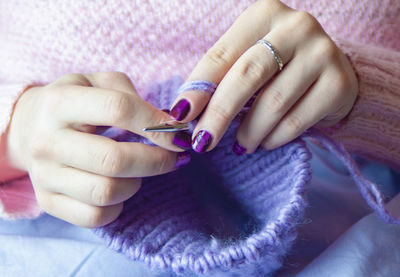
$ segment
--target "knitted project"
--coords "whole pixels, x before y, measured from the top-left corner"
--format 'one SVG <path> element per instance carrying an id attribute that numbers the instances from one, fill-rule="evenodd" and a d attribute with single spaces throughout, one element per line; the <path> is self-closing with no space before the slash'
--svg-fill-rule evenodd
<path id="1" fill-rule="evenodd" d="M 204 54 L 228 29 L 239 16 L 255 0 L 220 0 L 206 1 L 200 0 L 182 1 L 174 0 L 164 1 L 152 0 L 148 1 L 126 0 L 100 1 L 42 1 L 20 0 L 16 1 L 0 0 L 0 134 L 4 133 L 10 122 L 14 105 L 19 95 L 30 85 L 50 83 L 65 74 L 75 73 L 115 71 L 124 72 L 132 81 L 138 93 L 144 94 L 146 85 L 155 80 L 166 80 L 174 73 L 186 78 Z M 347 119 L 339 129 L 323 130 L 336 140 L 344 144 L 349 151 L 368 159 L 381 162 L 400 171 L 400 115 L 397 103 L 400 103 L 400 41 L 398 37 L 400 30 L 400 0 L 371 0 L 367 1 L 349 0 L 282 0 L 292 8 L 309 12 L 320 22 L 327 34 L 333 38 L 340 48 L 349 58 L 359 78 L 359 97 Z M 23 178 L 18 180 L 10 174 L 12 166 L 5 161 L 0 168 L 0 176 L 2 180 L 0 198 L 0 218 L 33 218 L 40 214 L 30 180 L 26 175 L 20 174 Z"/>
<path id="2" fill-rule="evenodd" d="M 296 236 L 296 226 L 301 220 L 306 204 L 304 193 L 311 176 L 309 161 L 311 156 L 303 139 L 298 139 L 280 148 L 270 151 L 259 150 L 250 155 L 236 156 L 231 150 L 240 118 L 237 118 L 214 150 L 202 155 L 193 155 L 191 163 L 178 171 L 162 176 L 144 178 L 142 188 L 137 194 L 125 203 L 124 209 L 118 219 L 108 225 L 94 230 L 96 234 L 104 238 L 109 247 L 124 254 L 131 259 L 144 262 L 153 269 L 171 269 L 177 273 L 193 272 L 199 274 L 207 273 L 213 275 L 225 270 L 232 277 L 239 273 L 245 276 L 263 276 L 279 268 L 282 264 L 282 259 L 291 246 Z M 372 208 L 378 211 L 384 220 L 391 223 L 399 223 L 384 209 L 382 197 L 376 187 L 361 176 L 356 165 L 344 148 L 316 131 L 310 131 L 305 135 L 318 139 L 328 149 L 339 157 L 348 168 L 362 194 Z M 211 92 L 216 88 L 206 82 L 195 82 L 182 85 L 182 79 L 177 77 L 160 84 L 152 84 L 147 100 L 160 108 L 170 107 L 177 94 L 188 89 L 203 89 Z M 110 128 L 102 134 L 119 141 L 150 143 L 147 140 L 129 132 L 115 128 Z"/>

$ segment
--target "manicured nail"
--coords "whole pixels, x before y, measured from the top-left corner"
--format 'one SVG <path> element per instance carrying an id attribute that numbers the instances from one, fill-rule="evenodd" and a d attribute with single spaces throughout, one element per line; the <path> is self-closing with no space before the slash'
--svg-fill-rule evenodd
<path id="1" fill-rule="evenodd" d="M 179 121 L 183 120 L 186 116 L 190 110 L 190 104 L 186 99 L 182 99 L 177 103 L 176 103 L 174 107 L 171 110 L 169 114 L 174 118 Z"/>
<path id="2" fill-rule="evenodd" d="M 233 145 L 233 148 L 232 149 L 235 154 L 239 156 L 240 156 L 246 153 L 247 149 L 241 145 L 240 144 L 236 139 Z"/>
<path id="3" fill-rule="evenodd" d="M 191 134 L 188 132 L 178 132 L 174 135 L 173 140 L 173 144 L 181 148 L 186 150 L 191 149 Z"/>
<path id="4" fill-rule="evenodd" d="M 168 109 L 162 109 L 162 111 L 169 114 L 170 112 L 170 110 Z"/>
<path id="5" fill-rule="evenodd" d="M 195 138 L 192 143 L 192 146 L 193 150 L 199 153 L 201 153 L 205 152 L 211 143 L 212 141 L 212 135 L 208 132 L 206 130 L 202 130 L 198 132 Z"/>
<path id="6" fill-rule="evenodd" d="M 176 161 L 175 168 L 178 169 L 186 165 L 190 162 L 191 159 L 190 154 L 189 152 L 179 152 L 177 155 L 177 159 Z"/>

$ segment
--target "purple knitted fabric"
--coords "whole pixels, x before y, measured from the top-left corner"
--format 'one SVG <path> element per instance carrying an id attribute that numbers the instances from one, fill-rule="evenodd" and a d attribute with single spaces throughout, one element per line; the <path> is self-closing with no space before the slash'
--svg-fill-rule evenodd
<path id="1" fill-rule="evenodd" d="M 130 259 L 144 262 L 153 269 L 172 269 L 175 273 L 219 274 L 223 272 L 229 276 L 264 276 L 280 267 L 284 256 L 288 251 L 296 237 L 296 226 L 301 220 L 306 205 L 305 190 L 310 180 L 311 174 L 309 162 L 311 155 L 302 139 L 298 139 L 280 148 L 270 151 L 259 150 L 250 155 L 237 156 L 231 151 L 240 118 L 236 118 L 217 147 L 212 151 L 201 155 L 193 153 L 191 164 L 175 172 L 160 176 L 144 178 L 141 190 L 125 203 L 123 211 L 117 220 L 105 226 L 94 230 L 97 235 L 101 236 L 112 249 L 122 252 Z M 149 88 L 148 101 L 160 108 L 169 108 L 179 92 L 191 88 L 188 84 L 182 85 L 182 79 L 177 77 L 160 84 L 154 84 Z M 373 185 L 358 182 L 358 185 L 371 206 L 379 211 L 383 204 L 379 193 Z M 116 140 L 147 143 L 145 139 L 126 131 L 114 128 L 110 128 L 103 134 Z M 324 141 L 328 149 L 335 150 L 335 144 L 326 140 L 316 132 L 311 132 L 307 135 Z M 212 93 L 214 88 L 197 81 L 193 86 Z M 386 216 L 387 222 L 393 219 L 383 210 L 380 214 Z M 358 180 L 360 172 L 353 171 L 353 177 Z M 345 162 L 352 158 L 345 156 Z"/>

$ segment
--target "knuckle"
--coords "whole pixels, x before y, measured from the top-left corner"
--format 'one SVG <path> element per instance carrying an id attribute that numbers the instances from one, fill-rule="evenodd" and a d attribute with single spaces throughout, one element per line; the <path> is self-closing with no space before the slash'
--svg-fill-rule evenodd
<path id="1" fill-rule="evenodd" d="M 77 79 L 81 77 L 82 75 L 78 73 L 69 73 L 64 75 L 59 79 L 67 79 L 65 80 Z"/>
<path id="2" fill-rule="evenodd" d="M 54 210 L 54 206 L 53 208 L 50 199 L 47 199 L 49 198 L 45 196 L 45 194 L 39 191 L 37 192 L 36 193 L 36 200 L 39 207 L 41 209 L 46 212 Z"/>
<path id="3" fill-rule="evenodd" d="M 316 51 L 316 60 L 321 61 L 330 62 L 335 60 L 339 58 L 338 57 L 339 52 L 334 42 L 328 38 L 322 38 L 317 42 L 315 47 Z"/>
<path id="4" fill-rule="evenodd" d="M 339 103 L 343 101 L 343 99 L 347 97 L 348 95 L 349 90 L 347 90 L 347 86 L 343 83 L 339 84 L 338 83 L 336 90 L 334 94 L 334 102 L 339 102 Z"/>
<path id="5" fill-rule="evenodd" d="M 117 125 L 128 118 L 131 111 L 132 106 L 131 103 L 131 99 L 128 94 L 122 93 L 114 93 L 110 95 L 105 104 L 105 111 L 107 114 L 111 122 Z"/>
<path id="6" fill-rule="evenodd" d="M 48 208 L 48 201 L 45 200 L 40 194 L 36 194 L 36 200 L 38 205 L 40 209 L 44 211 L 47 211 L 52 210 Z"/>
<path id="7" fill-rule="evenodd" d="M 219 121 L 220 122 L 226 123 L 231 121 L 233 116 L 233 113 L 228 111 L 224 106 L 220 105 L 215 105 L 209 105 L 207 108 L 208 112 L 210 112 L 212 118 L 216 118 L 215 122 Z"/>
<path id="8" fill-rule="evenodd" d="M 102 225 L 106 216 L 106 211 L 107 207 L 92 207 L 88 213 L 87 216 L 86 225 L 89 227 L 98 227 Z"/>
<path id="9" fill-rule="evenodd" d="M 255 82 L 259 81 L 265 77 L 267 73 L 267 67 L 262 65 L 257 61 L 253 59 L 248 61 L 241 64 L 238 71 L 239 77 L 244 83 L 246 85 L 251 85 Z"/>
<path id="10" fill-rule="evenodd" d="M 43 179 L 43 176 L 46 176 L 41 168 L 41 166 L 39 166 L 37 162 L 33 162 L 31 165 L 29 172 L 29 177 L 32 183 L 33 187 L 39 186 Z"/>
<path id="11" fill-rule="evenodd" d="M 83 79 L 85 77 L 81 74 L 77 73 L 70 73 L 66 74 L 59 78 L 57 81 L 61 81 L 72 82 Z"/>
<path id="12" fill-rule="evenodd" d="M 335 121 L 339 120 L 345 116 L 348 112 L 349 110 L 349 106 L 347 105 L 341 104 L 343 105 L 339 105 L 337 109 L 323 120 Z"/>
<path id="13" fill-rule="evenodd" d="M 72 84 L 84 86 L 91 86 L 91 84 L 87 78 L 82 74 L 74 73 L 68 74 L 69 76 L 66 77 L 66 80 L 70 81 Z"/>
<path id="14" fill-rule="evenodd" d="M 240 144 L 246 148 L 248 150 L 254 148 L 256 148 L 260 143 L 260 139 L 255 136 L 252 134 L 248 132 L 249 133 L 242 133 L 240 141 Z M 240 130 L 239 131 L 240 133 Z"/>
<path id="15" fill-rule="evenodd" d="M 287 117 L 286 124 L 290 130 L 291 132 L 296 133 L 300 132 L 302 128 L 303 124 L 303 123 L 299 116 L 293 114 Z"/>
<path id="16" fill-rule="evenodd" d="M 332 83 L 334 83 L 334 94 L 333 92 L 334 99 L 336 99 L 340 101 L 344 98 L 350 95 L 351 95 L 352 88 L 352 84 L 350 79 L 348 75 L 343 72 L 337 72 L 333 78 L 332 76 Z"/>
<path id="17" fill-rule="evenodd" d="M 234 54 L 231 49 L 226 47 L 219 44 L 218 44 L 213 47 L 207 51 L 205 57 L 210 61 L 216 66 L 221 67 L 219 66 L 224 66 L 231 64 L 234 58 Z"/>
<path id="18" fill-rule="evenodd" d="M 90 86 L 91 84 L 85 75 L 77 73 L 70 73 L 64 75 L 55 81 L 47 85 L 46 87 L 51 87 L 63 85 L 73 85 Z"/>
<path id="19" fill-rule="evenodd" d="M 286 110 L 286 105 L 283 93 L 282 94 L 281 90 L 274 87 L 270 87 L 266 92 L 264 97 L 266 98 L 262 97 L 264 103 L 262 103 L 267 109 L 268 112 L 270 112 L 274 114 L 281 114 L 285 112 Z"/>
<path id="20" fill-rule="evenodd" d="M 349 76 L 343 72 L 340 72 L 340 74 L 338 74 L 337 89 L 341 94 L 343 96 L 347 94 L 351 87 L 351 82 Z"/>
<path id="21" fill-rule="evenodd" d="M 166 141 L 170 140 L 170 136 L 168 133 L 164 132 L 148 132 L 145 136 L 153 142 L 157 142 Z M 165 119 L 164 117 L 160 117 L 159 112 L 156 110 L 155 110 L 151 112 L 151 118 L 155 120 L 146 124 L 148 125 L 155 126 L 159 125 L 164 124 L 166 120 Z"/>
<path id="22" fill-rule="evenodd" d="M 146 134 L 146 137 L 150 140 L 155 143 L 164 141 L 168 141 L 170 140 L 169 135 L 168 133 L 162 132 L 148 132 L 148 134 Z M 161 124 L 164 122 L 160 122 L 160 123 L 153 124 L 155 125 Z"/>
<path id="23" fill-rule="evenodd" d="M 259 0 L 252 6 L 249 7 L 255 9 L 255 12 L 258 12 L 263 15 L 267 14 L 267 15 L 271 14 L 271 11 L 278 9 L 282 10 L 283 9 L 286 7 L 278 0 Z"/>
<path id="24" fill-rule="evenodd" d="M 52 144 L 49 139 L 45 136 L 40 134 L 35 134 L 31 137 L 30 142 L 28 147 L 29 151 L 34 159 L 39 159 L 45 156 L 50 152 L 50 147 Z"/>
<path id="25" fill-rule="evenodd" d="M 104 83 L 114 83 L 118 82 L 125 81 L 129 80 L 129 78 L 126 74 L 122 72 L 115 71 L 113 72 L 106 72 L 102 73 L 100 77 Z"/>
<path id="26" fill-rule="evenodd" d="M 161 132 L 152 132 L 148 134 L 148 137 L 152 142 L 156 142 L 162 140 L 165 135 L 166 134 L 162 134 Z"/>
<path id="27" fill-rule="evenodd" d="M 123 153 L 116 146 L 112 146 L 108 149 L 103 151 L 100 155 L 100 170 L 109 176 L 117 176 L 122 172 L 123 168 Z"/>
<path id="28" fill-rule="evenodd" d="M 303 11 L 296 11 L 295 13 L 294 11 L 294 15 L 292 18 L 292 22 L 293 26 L 296 26 L 296 29 L 301 32 L 302 35 L 307 37 L 317 32 L 321 31 L 321 27 L 319 23 L 310 13 Z"/>
<path id="29" fill-rule="evenodd" d="M 163 152 L 155 164 L 154 172 L 162 173 L 167 172 L 172 168 L 171 161 L 171 154 L 167 152 Z"/>
<path id="30" fill-rule="evenodd" d="M 84 76 L 84 75 L 77 73 L 68 73 L 61 77 L 61 79 L 64 79 L 70 81 L 75 80 L 73 81 L 86 80 L 86 78 Z"/>
<path id="31" fill-rule="evenodd" d="M 96 183 L 91 186 L 90 196 L 92 201 L 95 205 L 104 206 L 108 205 L 112 202 L 114 194 L 115 188 L 115 182 L 116 184 L 115 178 L 112 178 L 104 177 L 102 181 Z"/>
<path id="32" fill-rule="evenodd" d="M 60 106 L 65 100 L 56 90 L 50 87 L 47 87 L 43 89 L 39 100 L 40 100 L 40 104 L 42 111 L 44 111 L 48 113 L 53 113 L 58 111 Z"/>

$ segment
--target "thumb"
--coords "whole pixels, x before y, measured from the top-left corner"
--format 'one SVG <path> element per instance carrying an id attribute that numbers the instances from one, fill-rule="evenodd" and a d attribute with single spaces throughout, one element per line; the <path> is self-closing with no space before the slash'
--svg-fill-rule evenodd
<path id="1" fill-rule="evenodd" d="M 116 126 L 133 132 L 148 139 L 157 145 L 172 151 L 180 151 L 190 149 L 191 141 L 191 135 L 185 132 L 172 133 L 150 132 L 143 131 L 144 127 L 154 126 L 171 120 L 171 117 L 164 111 L 160 110 L 144 100 L 138 95 L 135 88 L 130 79 L 126 74 L 119 72 L 99 72 L 97 73 L 85 74 L 85 76 L 93 87 L 118 91 L 131 95 L 135 100 L 132 102 L 136 104 L 132 107 L 131 116 L 132 120 L 128 119 L 119 126 Z"/>

